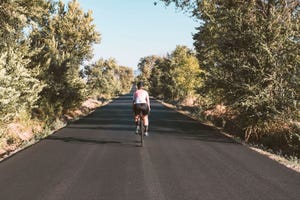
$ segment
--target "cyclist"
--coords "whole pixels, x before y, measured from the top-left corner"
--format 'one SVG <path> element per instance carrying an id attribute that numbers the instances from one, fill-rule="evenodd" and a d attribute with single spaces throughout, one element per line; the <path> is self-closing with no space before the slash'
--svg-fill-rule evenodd
<path id="1" fill-rule="evenodd" d="M 138 134 L 139 130 L 138 122 L 139 116 L 140 111 L 142 111 L 143 116 L 143 120 L 145 129 L 145 136 L 148 136 L 148 129 L 149 125 L 148 114 L 150 111 L 150 104 L 149 95 L 147 91 L 143 89 L 143 82 L 138 82 L 137 85 L 137 89 L 134 94 L 133 97 L 133 109 L 135 116 L 136 130 L 136 134 Z"/>

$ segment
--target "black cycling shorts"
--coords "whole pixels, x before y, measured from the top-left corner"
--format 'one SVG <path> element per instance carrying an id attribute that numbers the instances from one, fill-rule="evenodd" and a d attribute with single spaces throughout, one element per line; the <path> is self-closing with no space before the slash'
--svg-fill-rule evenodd
<path id="1" fill-rule="evenodd" d="M 134 104 L 134 112 L 136 115 L 140 114 L 141 110 L 143 115 L 147 115 L 149 113 L 149 109 L 147 104 L 146 103 L 143 103 L 139 104 Z"/>

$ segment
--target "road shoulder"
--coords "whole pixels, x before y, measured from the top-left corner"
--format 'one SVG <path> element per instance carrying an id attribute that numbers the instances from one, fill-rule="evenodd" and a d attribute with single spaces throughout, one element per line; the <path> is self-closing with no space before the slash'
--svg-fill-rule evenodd
<path id="1" fill-rule="evenodd" d="M 214 129 L 218 130 L 220 134 L 224 135 L 247 147 L 252 150 L 273 160 L 283 165 L 288 168 L 300 173 L 300 163 L 299 163 L 295 161 L 289 160 L 282 156 L 269 152 L 264 149 L 254 145 L 247 143 L 241 139 L 237 137 L 233 136 L 234 135 L 227 132 L 226 132 L 220 128 L 216 127 L 212 123 L 208 122 L 203 122 L 194 116 L 190 112 L 179 109 L 175 106 L 158 99 L 155 99 L 159 102 L 165 106 L 178 112 L 190 118 L 213 128 Z"/>

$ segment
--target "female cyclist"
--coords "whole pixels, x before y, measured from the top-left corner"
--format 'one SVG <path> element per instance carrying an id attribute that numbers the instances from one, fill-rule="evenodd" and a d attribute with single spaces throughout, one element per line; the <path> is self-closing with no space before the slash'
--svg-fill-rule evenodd
<path id="1" fill-rule="evenodd" d="M 140 113 L 141 111 L 143 115 L 143 119 L 145 130 L 145 135 L 148 136 L 148 129 L 149 125 L 148 114 L 150 111 L 150 104 L 149 95 L 147 91 L 143 89 L 143 82 L 138 82 L 137 85 L 137 89 L 134 94 L 133 97 L 133 109 L 135 117 L 136 129 L 136 134 L 138 134 L 139 130 L 138 122 Z"/>

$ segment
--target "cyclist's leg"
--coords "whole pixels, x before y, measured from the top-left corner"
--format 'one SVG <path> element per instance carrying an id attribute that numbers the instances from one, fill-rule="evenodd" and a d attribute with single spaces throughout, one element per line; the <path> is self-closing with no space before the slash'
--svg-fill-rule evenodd
<path id="1" fill-rule="evenodd" d="M 135 114 L 134 119 L 136 125 L 138 125 L 139 115 L 137 114 Z"/>
<path id="2" fill-rule="evenodd" d="M 148 115 L 143 115 L 144 129 L 145 135 L 148 136 L 149 122 Z"/>
<path id="3" fill-rule="evenodd" d="M 149 110 L 148 105 L 147 104 L 143 104 L 141 105 L 141 109 L 143 116 L 144 126 L 148 126 L 149 124 L 148 116 Z"/>
<path id="4" fill-rule="evenodd" d="M 149 126 L 149 122 L 148 115 L 143 115 L 144 126 Z"/>
<path id="5" fill-rule="evenodd" d="M 136 124 L 137 125 L 139 118 L 140 108 L 139 104 L 134 104 L 134 108 L 133 106 L 134 110 L 133 108 L 134 114 L 134 120 Z"/>
<path id="6" fill-rule="evenodd" d="M 134 104 L 134 119 L 136 127 L 136 129 L 135 133 L 138 134 L 139 130 L 139 124 L 138 123 L 140 118 L 139 113 L 140 112 L 139 107 L 137 104 Z"/>
<path id="7" fill-rule="evenodd" d="M 143 118 L 145 130 L 145 135 L 148 135 L 149 119 L 148 118 L 149 109 L 147 105 L 148 104 L 144 104 L 142 109 L 143 111 Z"/>

